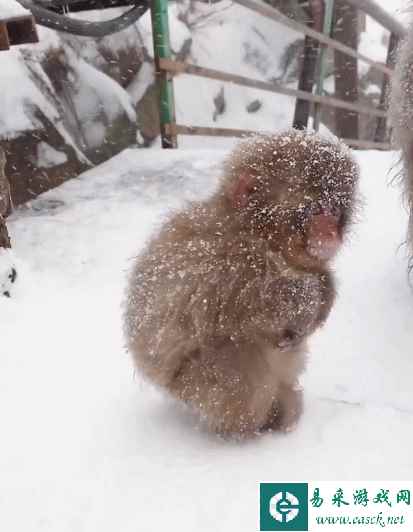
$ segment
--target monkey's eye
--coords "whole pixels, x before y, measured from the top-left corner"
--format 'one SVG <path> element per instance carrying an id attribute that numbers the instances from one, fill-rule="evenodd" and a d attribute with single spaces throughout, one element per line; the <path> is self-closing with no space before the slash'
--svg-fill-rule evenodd
<path id="1" fill-rule="evenodd" d="M 290 329 L 286 329 L 277 343 L 277 346 L 281 349 L 287 348 L 291 346 L 293 346 L 299 343 L 300 341 L 300 334 L 297 332 Z"/>
<path id="2" fill-rule="evenodd" d="M 331 214 L 337 218 L 341 218 L 340 217 L 342 213 L 340 206 L 336 205 L 333 205 L 331 208 Z"/>

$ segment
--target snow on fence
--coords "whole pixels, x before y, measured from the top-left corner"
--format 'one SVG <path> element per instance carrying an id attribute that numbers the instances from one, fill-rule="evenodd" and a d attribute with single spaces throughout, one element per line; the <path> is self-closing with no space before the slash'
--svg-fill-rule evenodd
<path id="1" fill-rule="evenodd" d="M 358 114 L 365 114 L 377 117 L 377 128 L 374 140 L 361 140 L 357 138 L 343 138 L 349 145 L 363 149 L 390 149 L 390 143 L 385 141 L 387 118 L 386 95 L 389 81 L 393 72 L 392 64 L 394 52 L 400 39 L 405 35 L 405 28 L 372 0 L 343 0 L 347 3 L 364 12 L 390 31 L 390 39 L 386 63 L 377 62 L 353 48 L 331 37 L 331 15 L 335 0 L 324 0 L 328 9 L 323 9 L 324 24 L 320 31 L 293 20 L 271 6 L 252 0 L 232 0 L 236 3 L 261 15 L 284 25 L 296 31 L 318 43 L 319 69 L 319 77 L 316 94 L 312 92 L 312 83 L 310 89 L 305 91 L 287 88 L 278 83 L 262 81 L 204 67 L 185 62 L 176 61 L 172 59 L 169 36 L 167 0 L 152 0 L 151 7 L 155 64 L 159 91 L 160 120 L 162 143 L 163 148 L 177 148 L 177 135 L 200 135 L 242 137 L 257 133 L 248 130 L 191 126 L 176 123 L 175 116 L 173 84 L 173 76 L 182 73 L 214 79 L 295 97 L 297 101 L 295 124 L 297 120 L 299 102 L 308 102 L 314 105 L 316 115 L 321 106 L 327 106 L 352 112 Z M 361 103 L 323 95 L 323 53 L 328 47 L 356 61 L 362 61 L 383 75 L 383 81 L 379 108 L 368 106 Z M 308 116 L 302 113 L 298 121 L 302 127 L 307 124 Z M 306 66 L 304 58 L 303 75 L 307 75 Z M 314 120 L 318 130 L 319 120 Z"/>

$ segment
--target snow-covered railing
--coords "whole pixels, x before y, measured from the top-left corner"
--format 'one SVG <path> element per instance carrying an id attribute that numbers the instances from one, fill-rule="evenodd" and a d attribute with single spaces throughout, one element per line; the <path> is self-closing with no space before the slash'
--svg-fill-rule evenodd
<path id="1" fill-rule="evenodd" d="M 257 131 L 226 128 L 215 128 L 200 126 L 187 126 L 176 124 L 168 124 L 166 127 L 167 134 L 174 136 L 180 135 L 199 136 L 233 137 L 243 138 L 256 135 Z M 351 147 L 362 149 L 369 149 L 389 150 L 389 144 L 385 142 L 382 143 L 374 141 L 350 139 L 342 138 L 341 140 Z M 268 131 L 263 131 L 260 133 L 272 133 Z"/>
<path id="2" fill-rule="evenodd" d="M 341 52 L 346 55 L 362 61 L 368 64 L 373 68 L 380 71 L 386 75 L 391 76 L 392 72 L 386 65 L 376 62 L 363 54 L 340 42 L 322 33 L 296 21 L 283 14 L 276 9 L 268 5 L 260 3 L 255 0 L 233 0 L 234 2 L 260 14 L 265 17 L 282 24 L 302 34 L 310 37 L 316 40 L 322 44 L 337 51 Z"/>
<path id="3" fill-rule="evenodd" d="M 234 83 L 240 85 L 276 93 L 295 97 L 315 103 L 317 103 L 347 110 L 379 117 L 386 117 L 387 113 L 374 107 L 350 102 L 329 96 L 320 96 L 306 92 L 289 88 L 275 82 L 265 82 L 251 78 L 227 73 L 222 71 L 202 67 L 193 64 L 175 61 L 170 59 L 160 58 L 159 63 L 161 69 L 174 74 L 184 73 L 207 78 Z"/>
<path id="4" fill-rule="evenodd" d="M 393 73 L 392 56 L 399 40 L 404 34 L 404 28 L 371 0 L 366 0 L 358 5 L 352 0 L 343 0 L 359 9 L 363 8 L 381 24 L 392 32 L 386 62 L 378 62 L 344 43 L 331 37 L 331 24 L 317 29 L 307 26 L 288 17 L 273 7 L 255 0 L 232 0 L 244 7 L 299 32 L 319 45 L 319 57 L 323 57 L 323 50 L 327 48 L 351 58 L 356 68 L 360 60 L 384 76 L 379 109 L 356 101 L 334 97 L 323 94 L 321 74 L 316 94 L 311 90 L 290 89 L 275 82 L 266 82 L 204 67 L 188 63 L 173 61 L 170 49 L 167 4 L 167 0 L 152 0 L 151 7 L 152 17 L 155 61 L 160 99 L 160 116 L 162 144 L 164 148 L 177 147 L 177 135 L 245 136 L 255 132 L 225 128 L 208 128 L 176 124 L 173 91 L 173 76 L 182 73 L 214 79 L 295 97 L 298 102 L 312 103 L 315 109 L 326 106 L 351 112 L 357 115 L 364 114 L 377 117 L 377 128 L 374 140 L 361 140 L 357 138 L 345 139 L 348 144 L 361 148 L 390 149 L 390 143 L 385 141 L 387 126 L 387 112 L 385 98 L 389 81 Z M 335 0 L 313 0 L 313 4 L 319 3 L 322 11 L 331 13 Z M 308 75 L 304 59 L 303 75 Z M 326 3 L 329 9 L 322 9 Z"/>

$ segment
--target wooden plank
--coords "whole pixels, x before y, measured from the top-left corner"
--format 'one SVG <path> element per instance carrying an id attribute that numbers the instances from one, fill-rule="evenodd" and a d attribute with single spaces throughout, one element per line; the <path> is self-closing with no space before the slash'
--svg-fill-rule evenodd
<path id="1" fill-rule="evenodd" d="M 305 35 L 302 66 L 298 83 L 298 89 L 308 93 L 312 93 L 315 81 L 320 44 L 315 40 Z M 296 101 L 293 123 L 293 127 L 297 129 L 305 129 L 308 125 L 311 107 L 311 102 L 297 98 Z M 324 10 L 324 5 L 323 0 L 309 0 L 309 7 L 310 17 L 309 25 L 316 30 L 321 31 L 323 26 Z"/>
<path id="2" fill-rule="evenodd" d="M 349 56 L 360 60 L 368 64 L 373 68 L 380 71 L 390 77 L 393 71 L 383 64 L 376 62 L 358 51 L 343 44 L 315 30 L 288 17 L 269 5 L 259 3 L 255 0 L 232 0 L 236 3 L 251 10 L 288 27 L 300 33 L 313 38 L 331 48 L 339 51 Z"/>
<path id="3" fill-rule="evenodd" d="M 34 17 L 31 14 L 11 17 L 0 20 L 0 50 L 8 50 L 11 46 L 23 44 L 34 43 L 39 41 L 37 30 Z"/>
<path id="4" fill-rule="evenodd" d="M 400 39 L 396 34 L 392 33 L 390 36 L 388 49 L 387 56 L 387 64 L 393 66 L 395 62 L 396 57 L 396 53 Z M 387 121 L 385 117 L 381 117 L 377 119 L 377 125 L 375 135 L 375 142 L 384 142 L 387 134 Z M 380 99 L 379 108 L 386 110 L 388 107 L 388 95 L 390 84 L 390 80 L 386 77 L 384 77 L 382 83 L 381 94 Z"/>
<path id="5" fill-rule="evenodd" d="M 327 71 L 327 53 L 328 49 L 324 44 L 320 48 L 318 62 L 316 86 L 315 94 L 321 96 L 324 94 L 324 84 Z M 331 36 L 334 17 L 335 5 L 335 0 L 325 0 L 324 5 L 325 5 L 322 31 L 324 35 Z M 319 131 L 321 122 L 322 106 L 318 103 L 314 105 L 313 118 L 313 126 L 316 131 Z"/>
<path id="6" fill-rule="evenodd" d="M 10 47 L 10 45 L 6 23 L 4 21 L 0 21 L 0 51 L 4 50 L 8 50 Z"/>
<path id="7" fill-rule="evenodd" d="M 385 111 L 356 103 L 347 102 L 333 97 L 314 95 L 303 91 L 287 88 L 282 86 L 277 83 L 270 83 L 261 81 L 216 70 L 210 69 L 187 63 L 174 61 L 169 59 L 160 59 L 159 66 L 164 70 L 174 73 L 184 73 L 207 78 L 230 82 L 240 85 L 289 96 L 333 107 L 340 108 L 360 113 L 368 114 L 373 116 L 384 117 L 388 115 Z"/>
<path id="8" fill-rule="evenodd" d="M 250 130 L 239 129 L 221 128 L 216 128 L 197 126 L 190 126 L 175 124 L 166 124 L 166 128 L 169 134 L 181 135 L 202 136 L 231 137 L 247 137 L 256 135 L 260 133 L 269 133 L 267 132 L 261 132 Z"/>
<path id="9" fill-rule="evenodd" d="M 9 18 L 5 20 L 7 28 L 8 35 L 10 46 L 23 44 L 34 43 L 39 41 L 37 30 L 34 17 L 31 15 L 23 16 Z"/>
<path id="10" fill-rule="evenodd" d="M 353 103 L 358 101 L 359 97 L 359 86 L 358 63 L 356 59 L 348 57 L 339 51 L 334 51 L 334 74 L 335 96 L 340 99 Z M 346 5 L 345 0 L 335 0 L 333 31 L 332 37 L 350 47 L 357 47 L 358 39 L 359 35 L 358 30 L 358 10 L 353 6 Z M 360 118 L 358 113 L 348 112 L 347 110 L 335 108 L 335 127 L 334 131 L 337 136 L 341 138 L 347 138 L 358 139 Z"/>
<path id="11" fill-rule="evenodd" d="M 355 139 L 350 139 L 342 138 L 341 140 L 350 146 L 356 148 L 371 150 L 392 150 L 393 148 L 391 144 L 387 142 L 380 142 L 370 141 Z"/>
<path id="12" fill-rule="evenodd" d="M 257 131 L 241 129 L 219 128 L 215 128 L 199 126 L 188 126 L 180 124 L 166 124 L 166 128 L 169 134 L 181 135 L 200 136 L 228 137 L 245 138 L 261 134 L 272 134 L 275 132 L 263 131 Z M 342 141 L 350 146 L 365 149 L 391 150 L 392 148 L 390 143 L 384 143 L 369 141 L 354 139 L 341 139 Z"/>

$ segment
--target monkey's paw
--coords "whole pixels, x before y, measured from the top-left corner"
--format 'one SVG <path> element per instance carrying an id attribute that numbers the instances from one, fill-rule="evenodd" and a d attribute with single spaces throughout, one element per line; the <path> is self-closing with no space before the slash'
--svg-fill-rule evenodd
<path id="1" fill-rule="evenodd" d="M 12 290 L 13 286 L 16 281 L 17 277 L 17 270 L 13 256 L 12 251 L 9 249 L 0 248 L 0 295 L 7 297 L 11 297 Z"/>
<path id="2" fill-rule="evenodd" d="M 280 389 L 279 397 L 273 406 L 273 408 L 268 421 L 263 430 L 278 431 L 288 433 L 293 431 L 296 429 L 303 410 L 303 389 L 297 383 L 293 386 L 282 386 Z"/>

